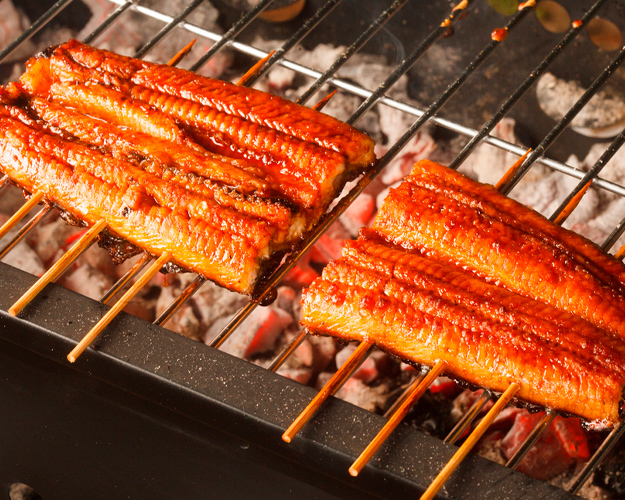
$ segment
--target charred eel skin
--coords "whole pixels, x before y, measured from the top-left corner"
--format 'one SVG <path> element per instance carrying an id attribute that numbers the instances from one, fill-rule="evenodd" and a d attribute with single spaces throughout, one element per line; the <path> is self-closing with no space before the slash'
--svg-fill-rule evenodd
<path id="1" fill-rule="evenodd" d="M 265 93 L 172 68 L 122 56 L 72 40 L 32 57 L 19 81 L 0 88 L 0 170 L 28 192 L 42 191 L 47 201 L 87 225 L 106 219 L 109 234 L 155 255 L 172 254 L 172 264 L 196 272 L 232 290 L 253 295 L 259 280 L 280 260 L 273 257 L 287 252 L 312 228 L 348 180 L 359 175 L 374 160 L 372 140 L 364 134 L 331 117 Z"/>
<path id="2" fill-rule="evenodd" d="M 349 339 L 374 341 L 381 348 L 411 362 L 433 366 L 440 359 L 447 361 L 448 375 L 496 391 L 504 391 L 511 382 L 521 382 L 520 400 L 584 418 L 591 428 L 609 428 L 619 421 L 625 382 L 625 343 L 623 339 L 623 289 L 625 266 L 582 237 L 552 224 L 534 211 L 498 193 L 494 188 L 471 180 L 433 162 L 421 161 L 399 187 L 391 190 L 371 228 L 361 230 L 358 240 L 347 244 L 340 259 L 328 265 L 303 296 L 303 325 L 313 332 Z"/>

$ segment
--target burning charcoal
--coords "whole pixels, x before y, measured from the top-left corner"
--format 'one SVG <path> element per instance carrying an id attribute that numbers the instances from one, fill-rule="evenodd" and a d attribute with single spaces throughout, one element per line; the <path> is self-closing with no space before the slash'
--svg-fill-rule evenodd
<path id="1" fill-rule="evenodd" d="M 287 312 L 291 314 L 293 313 L 293 307 L 296 300 L 297 294 L 293 288 L 286 286 L 282 286 L 277 289 L 276 305 Z"/>
<path id="2" fill-rule="evenodd" d="M 619 198 L 607 204 L 594 218 L 582 223 L 577 223 L 571 227 L 574 231 L 578 232 L 598 244 L 601 244 L 622 219 L 625 212 L 625 198 Z M 625 238 L 621 237 L 612 248 L 616 251 L 625 243 Z"/>
<path id="3" fill-rule="evenodd" d="M 293 317 L 283 310 L 273 305 L 266 307 L 257 307 L 242 324 L 235 333 L 228 338 L 224 343 L 221 349 L 238 357 L 244 357 L 248 358 L 256 354 L 265 352 L 273 348 L 280 333 L 293 322 Z M 206 340 L 207 344 L 217 332 L 211 328 Z"/>
<path id="4" fill-rule="evenodd" d="M 535 210 L 548 217 L 558 208 L 561 203 L 577 184 L 579 180 L 562 174 L 558 172 L 551 172 L 538 182 L 527 182 L 523 180 L 511 193 L 511 197 L 527 205 L 532 206 Z M 598 206 L 601 202 L 598 192 L 593 189 L 589 189 L 584 196 L 579 204 L 564 224 L 565 227 L 569 228 L 576 224 L 585 223 L 597 213 Z"/>
<path id="5" fill-rule="evenodd" d="M 381 179 L 384 184 L 390 185 L 402 180 L 405 176 L 411 172 L 414 165 L 417 161 L 424 159 L 429 159 L 436 146 L 431 136 L 424 132 L 420 132 L 403 148 L 399 156 L 392 160 L 381 175 Z"/>
<path id="6" fill-rule="evenodd" d="M 310 252 L 310 260 L 325 265 L 341 257 L 345 239 L 350 239 L 350 234 L 340 221 L 337 221 L 321 236 Z"/>
<path id="7" fill-rule="evenodd" d="M 199 318 L 204 328 L 208 328 L 216 320 L 232 314 L 246 303 L 248 299 L 238 294 L 229 291 L 211 282 L 206 282 L 193 296 L 191 300 L 200 314 Z M 179 279 L 191 281 L 195 277 L 191 275 L 186 275 L 187 277 Z"/>
<path id="8" fill-rule="evenodd" d="M 310 266 L 310 252 L 308 252 L 300 258 L 296 266 L 294 267 L 287 273 L 282 282 L 285 284 L 293 287 L 299 289 L 309 286 L 320 274 Z"/>
<path id="9" fill-rule="evenodd" d="M 625 124 L 625 96 L 622 90 L 623 82 L 623 72 L 618 70 L 613 78 L 607 82 L 603 88 L 597 92 L 589 102 L 573 120 L 571 126 L 574 130 L 583 135 L 602 138 L 613 137 L 620 132 Z M 559 120 L 575 103 L 586 91 L 578 81 L 567 81 L 559 78 L 548 72 L 538 79 L 536 86 L 536 96 L 541 109 L 549 116 L 555 120 Z"/>
<path id="10" fill-rule="evenodd" d="M 557 417 L 518 466 L 519 471 L 541 480 L 547 480 L 569 470 L 575 463 L 586 461 L 590 455 L 587 439 L 581 427 L 579 419 Z M 517 414 L 514 424 L 502 441 L 502 449 L 507 459 L 511 458 L 545 413 L 532 414 L 524 411 Z"/>
<path id="11" fill-rule="evenodd" d="M 308 336 L 308 340 L 313 348 L 313 371 L 320 372 L 326 370 L 333 360 L 337 351 L 337 344 L 334 339 L 330 337 L 312 336 Z"/>
<path id="12" fill-rule="evenodd" d="M 357 236 L 360 229 L 364 226 L 368 225 L 373 217 L 375 212 L 375 198 L 370 194 L 366 193 L 362 193 L 345 211 L 340 218 L 340 221 L 353 237 Z"/>
<path id="13" fill-rule="evenodd" d="M 429 388 L 429 391 L 433 394 L 437 394 L 439 393 L 448 398 L 453 398 L 460 390 L 458 385 L 452 380 L 444 376 L 439 376 L 435 380 Z"/>
<path id="14" fill-rule="evenodd" d="M 200 322 L 196 315 L 193 307 L 188 304 L 183 304 L 173 317 L 165 324 L 165 328 L 176 332 L 194 340 L 201 341 L 203 333 Z"/>
<path id="15" fill-rule="evenodd" d="M 459 171 L 472 178 L 484 183 L 496 184 L 506 172 L 519 158 L 519 156 L 505 151 L 487 143 L 481 143 L 474 151 L 464 162 L 460 167 Z M 515 133 L 515 123 L 514 119 L 504 118 L 495 128 L 492 133 L 493 136 L 515 144 L 521 145 Z M 539 164 L 535 164 L 527 173 L 523 181 L 531 184 L 542 178 L 547 173 L 547 168 Z"/>
<path id="16" fill-rule="evenodd" d="M 378 377 L 378 373 L 375 361 L 371 356 L 366 359 L 354 373 L 353 377 L 361 380 L 365 383 L 370 383 Z M 337 368 L 340 368 L 356 349 L 356 344 L 351 344 L 346 346 L 337 353 L 335 360 Z"/>

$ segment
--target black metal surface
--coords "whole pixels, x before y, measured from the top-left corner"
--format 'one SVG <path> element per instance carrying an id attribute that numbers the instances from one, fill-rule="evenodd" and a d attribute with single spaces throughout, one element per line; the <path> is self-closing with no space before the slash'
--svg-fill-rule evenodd
<path id="1" fill-rule="evenodd" d="M 13 481 L 27 483 L 46 500 L 141 498 L 159 499 L 204 498 L 305 499 L 417 497 L 453 453 L 454 447 L 406 427 L 399 428 L 357 479 L 349 476 L 346 469 L 384 422 L 383 418 L 334 398 L 289 446 L 281 441 L 280 434 L 316 391 L 261 368 L 123 313 L 98 340 L 73 366 L 64 357 L 86 329 L 104 313 L 106 306 L 52 284 L 16 319 L 3 312 L 36 278 L 0 263 L 0 309 L 0 396 L 3 410 L 0 414 L 0 483 L 6 492 Z M 561 490 L 472 455 L 447 484 L 441 498 L 461 498 L 471 500 L 518 499 L 568 499 L 574 497 Z"/>

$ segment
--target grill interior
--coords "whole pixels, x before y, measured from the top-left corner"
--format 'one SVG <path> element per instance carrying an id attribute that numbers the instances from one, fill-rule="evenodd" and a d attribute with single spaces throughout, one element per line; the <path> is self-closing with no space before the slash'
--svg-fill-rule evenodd
<path id="1" fill-rule="evenodd" d="M 129 315 L 120 315 L 79 363 L 69 368 L 63 357 L 108 308 L 55 285 L 48 286 L 35 303 L 16 319 L 4 313 L 36 278 L 2 264 L 0 278 L 3 283 L 2 320 L 3 375 L 11 383 L 3 385 L 6 400 L 20 402 L 19 432 L 7 432 L 6 441 L 16 460 L 6 457 L 7 484 L 20 480 L 35 486 L 44 498 L 84 498 L 86 484 L 82 477 L 63 485 L 53 479 L 66 467 L 93 475 L 98 465 L 84 458 L 91 455 L 106 463 L 106 472 L 88 488 L 99 487 L 93 498 L 124 497 L 111 477 L 122 477 L 137 496 L 144 490 L 133 481 L 153 470 L 163 475 L 145 479 L 157 498 L 196 497 L 206 485 L 202 470 L 221 485 L 215 497 L 277 498 L 292 490 L 310 498 L 348 498 L 356 492 L 363 498 L 382 498 L 397 494 L 421 494 L 452 454 L 455 447 L 409 429 L 398 428 L 356 481 L 345 472 L 383 423 L 383 418 L 333 399 L 289 447 L 278 437 L 316 392 L 258 367 L 230 357 L 218 350 L 259 303 L 250 300 L 206 348 L 160 328 L 204 281 L 199 277 L 155 322 L 155 327 Z M 444 4 L 429 8 L 403 0 L 373 3 L 366 22 L 349 21 L 361 28 L 347 34 L 331 28 L 332 42 L 349 46 L 326 70 L 318 71 L 289 59 L 289 51 L 300 42 L 318 44 L 329 36 L 322 22 L 341 2 L 309 2 L 304 14 L 286 27 L 271 27 L 287 40 L 247 84 L 251 85 L 278 64 L 311 80 L 311 86 L 297 101 L 309 105 L 323 97 L 331 87 L 363 99 L 347 121 L 356 125 L 375 106 L 389 106 L 415 119 L 404 133 L 325 217 L 315 231 L 266 283 L 259 300 L 270 299 L 277 283 L 423 126 L 434 124 L 466 138 L 462 152 L 450 164 L 457 169 L 481 141 L 520 156 L 527 150 L 491 135 L 496 124 L 520 103 L 542 73 L 554 67 L 571 66 L 566 49 L 576 49 L 594 64 L 585 83 L 588 90 L 557 124 L 544 120 L 533 130 L 535 146 L 503 190 L 510 193 L 534 164 L 541 164 L 579 181 L 551 216 L 554 221 L 590 180 L 593 188 L 624 196 L 625 187 L 601 177 L 599 173 L 623 144 L 625 134 L 619 134 L 588 173 L 566 163 L 566 151 L 591 145 L 566 129 L 577 113 L 605 84 L 625 57 L 625 50 L 596 55 L 582 39 L 584 25 L 598 13 L 605 17 L 619 7 L 602 0 L 576 6 L 581 24 L 556 37 L 529 63 L 530 69 L 513 69 L 520 63 L 502 48 L 515 42 L 522 56 L 537 49 L 523 37 L 524 26 L 531 21 L 532 9 L 522 9 L 510 17 L 493 18 L 509 32 L 506 41 L 493 40 L 483 27 L 482 37 L 470 38 L 487 4 L 478 0 L 460 3 L 460 10 Z M 243 15 L 226 7 L 226 15 L 232 18 L 231 28 L 222 36 L 185 20 L 201 2 L 190 2 L 178 13 L 168 15 L 142 2 L 108 0 L 117 5 L 84 41 L 98 45 L 98 40 L 130 9 L 163 25 L 135 55 L 143 56 L 175 30 L 184 30 L 213 43 L 209 51 L 188 66 L 197 71 L 226 48 L 254 60 L 268 56 L 268 51 L 255 48 L 249 32 L 258 23 L 255 18 L 272 4 L 264 0 Z M 442 498 L 568 498 L 577 491 L 623 433 L 623 424 L 612 432 L 566 492 L 471 455 L 443 489 Z M 412 20 L 410 8 L 432 9 L 415 32 L 416 43 L 409 49 L 395 47 L 397 62 L 390 78 L 371 91 L 337 76 L 343 63 L 383 35 Z M 454 66 L 430 77 L 433 89 L 416 92 L 428 105 L 421 107 L 385 95 L 394 82 L 449 36 L 452 25 L 464 52 Z M 466 115 L 475 115 L 465 96 L 480 90 L 471 78 L 493 57 L 501 69 L 501 97 L 489 108 L 483 129 Z M 60 0 L 0 54 L 0 62 L 9 57 L 58 14 L 75 7 L 70 0 Z M 27 455 L 52 456 L 59 446 L 67 451 L 58 465 L 28 461 Z M 625 217 L 602 243 L 606 252 L 612 249 L 625 229 Z M 42 418 L 55 432 L 36 431 L 41 442 L 24 445 L 22 436 L 42 427 Z M 144 456 L 145 464 L 130 471 L 129 462 L 115 464 L 119 456 Z M 276 370 L 296 345 L 296 341 L 276 359 L 269 369 Z M 176 457 L 172 469 L 166 471 L 161 454 Z M 195 452 L 185 453 L 170 444 L 179 440 Z M 193 459 L 212 455 L 220 457 L 194 465 Z M 504 82 L 506 71 L 518 77 L 514 82 Z M 9 415 L 4 429 L 16 429 Z M 95 431 L 109 446 L 92 439 Z M 68 442 L 82 450 L 73 454 Z M 76 409 L 83 418 L 71 417 Z"/>

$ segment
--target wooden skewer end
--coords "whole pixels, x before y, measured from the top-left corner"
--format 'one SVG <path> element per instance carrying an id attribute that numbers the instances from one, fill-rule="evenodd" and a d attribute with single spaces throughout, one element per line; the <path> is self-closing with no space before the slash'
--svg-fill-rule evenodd
<path id="1" fill-rule="evenodd" d="M 292 439 L 287 430 L 282 436 L 283 441 L 287 442 L 285 443 L 290 443 Z"/>
<path id="2" fill-rule="evenodd" d="M 349 472 L 352 477 L 357 477 L 359 473 L 359 470 L 355 469 L 353 466 L 349 468 Z"/>

